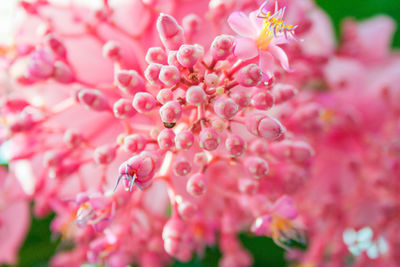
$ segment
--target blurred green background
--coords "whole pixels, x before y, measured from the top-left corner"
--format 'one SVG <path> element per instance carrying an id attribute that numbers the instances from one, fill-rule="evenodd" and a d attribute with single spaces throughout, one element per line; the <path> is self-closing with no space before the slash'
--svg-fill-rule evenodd
<path id="1" fill-rule="evenodd" d="M 378 14 L 386 14 L 394 18 L 400 25 L 400 0 L 317 0 L 316 2 L 331 16 L 338 37 L 340 30 L 340 24 L 343 18 L 350 17 L 360 20 L 368 18 Z M 32 219 L 31 228 L 26 240 L 20 251 L 19 257 L 20 259 L 18 266 L 25 267 L 43 267 L 48 266 L 48 261 L 57 249 L 59 242 L 56 238 L 52 237 L 48 228 L 53 216 L 42 219 Z M 244 246 L 253 254 L 254 260 L 254 266 L 275 267 L 288 266 L 284 259 L 284 251 L 273 243 L 272 240 L 266 237 L 255 237 L 250 235 L 242 234 L 240 238 Z M 188 263 L 181 263 L 177 262 L 172 265 L 178 267 L 188 266 L 201 267 L 205 266 L 209 267 L 216 266 L 221 255 L 217 247 L 207 248 L 207 253 L 203 259 L 195 258 Z M 400 47 L 400 33 L 397 29 L 393 42 L 393 47 Z M 371 36 L 371 41 L 373 41 L 374 36 Z"/>

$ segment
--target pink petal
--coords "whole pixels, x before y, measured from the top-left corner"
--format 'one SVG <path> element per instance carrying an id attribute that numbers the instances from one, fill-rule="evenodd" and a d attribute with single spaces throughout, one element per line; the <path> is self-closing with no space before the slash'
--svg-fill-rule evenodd
<path id="1" fill-rule="evenodd" d="M 256 57 L 258 54 L 258 49 L 254 40 L 247 38 L 239 38 L 241 37 L 237 38 L 236 37 L 235 44 L 234 54 L 238 57 L 244 60 L 250 59 Z"/>
<path id="2" fill-rule="evenodd" d="M 297 216 L 297 210 L 294 204 L 292 199 L 288 196 L 285 195 L 278 199 L 274 204 L 272 208 L 271 212 L 277 215 L 277 216 L 292 220 L 296 218 Z"/>
<path id="3" fill-rule="evenodd" d="M 292 71 L 289 66 L 289 63 L 288 58 L 284 50 L 279 47 L 274 45 L 270 45 L 268 48 L 268 51 L 279 61 L 281 65 L 286 71 L 291 72 L 293 72 Z"/>
<path id="4" fill-rule="evenodd" d="M 274 71 L 274 59 L 272 55 L 269 52 L 263 51 L 260 52 L 259 65 L 260 67 L 265 74 L 272 75 Z"/>
<path id="5" fill-rule="evenodd" d="M 257 17 L 259 12 L 257 11 L 259 10 L 255 11 L 254 11 L 250 13 L 249 17 L 253 25 L 257 30 L 257 32 L 261 31 L 263 27 L 263 19 Z"/>
<path id="6" fill-rule="evenodd" d="M 250 19 L 242 12 L 234 12 L 229 16 L 228 21 L 229 24 L 232 29 L 238 34 L 244 37 L 253 38 L 257 35 L 257 32 Z"/>

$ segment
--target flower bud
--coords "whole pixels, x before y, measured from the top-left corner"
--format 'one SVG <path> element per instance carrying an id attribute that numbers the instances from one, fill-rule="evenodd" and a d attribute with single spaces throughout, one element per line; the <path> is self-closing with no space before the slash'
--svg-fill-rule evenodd
<path id="1" fill-rule="evenodd" d="M 251 97 L 251 103 L 253 107 L 259 110 L 267 110 L 271 108 L 273 106 L 274 102 L 274 97 L 268 92 L 264 91 L 260 91 L 256 93 Z"/>
<path id="2" fill-rule="evenodd" d="M 145 77 L 149 83 L 154 84 L 160 84 L 159 77 L 162 65 L 155 63 L 151 63 L 146 69 L 144 73 Z"/>
<path id="3" fill-rule="evenodd" d="M 239 109 L 239 106 L 230 98 L 222 97 L 217 100 L 214 104 L 214 110 L 217 115 L 222 118 L 228 120 L 230 120 L 235 116 Z"/>
<path id="4" fill-rule="evenodd" d="M 177 148 L 183 150 L 187 150 L 192 147 L 192 146 L 194 142 L 194 136 L 192 132 L 187 130 L 185 130 L 176 135 L 175 141 L 176 145 Z"/>
<path id="5" fill-rule="evenodd" d="M 200 196 L 204 194 L 206 192 L 207 188 L 206 180 L 205 176 L 201 173 L 196 173 L 189 178 L 186 188 L 187 192 L 193 196 Z"/>
<path id="6" fill-rule="evenodd" d="M 132 105 L 139 113 L 143 113 L 151 111 L 156 105 L 157 103 L 155 99 L 151 94 L 144 92 L 140 92 L 135 94 Z"/>
<path id="7" fill-rule="evenodd" d="M 177 53 L 177 59 L 179 63 L 183 66 L 187 68 L 192 68 L 197 62 L 200 56 L 198 49 L 193 45 L 182 45 L 179 49 Z"/>
<path id="8" fill-rule="evenodd" d="M 51 150 L 53 151 L 46 151 L 43 157 L 43 165 L 48 168 L 49 167 L 54 167 L 62 163 L 63 160 L 67 154 L 65 151 L 55 150 Z"/>
<path id="9" fill-rule="evenodd" d="M 191 202 L 187 201 L 182 201 L 178 203 L 178 209 L 179 215 L 183 218 L 181 219 L 187 220 L 193 218 L 194 216 L 197 212 L 197 206 Z"/>
<path id="10" fill-rule="evenodd" d="M 138 92 L 143 90 L 145 87 L 144 79 L 134 70 L 118 70 L 120 71 L 116 71 L 114 81 L 115 79 L 115 84 L 117 85 L 120 90 L 127 94 L 133 95 Z"/>
<path id="11" fill-rule="evenodd" d="M 103 45 L 103 57 L 107 58 L 113 61 L 117 61 L 121 59 L 121 49 L 120 44 L 114 41 L 109 41 Z"/>
<path id="12" fill-rule="evenodd" d="M 173 100 L 173 94 L 172 90 L 168 89 L 161 89 L 157 95 L 157 100 L 162 104 L 164 104 L 172 100 Z"/>
<path id="13" fill-rule="evenodd" d="M 224 60 L 231 55 L 233 51 L 234 41 L 234 37 L 229 35 L 218 35 L 214 40 L 212 44 L 210 49 L 212 57 L 216 60 Z"/>
<path id="14" fill-rule="evenodd" d="M 90 109 L 97 111 L 102 111 L 109 110 L 110 108 L 108 101 L 106 98 L 100 91 L 92 89 L 83 89 L 78 92 L 78 101 L 85 106 Z"/>
<path id="15" fill-rule="evenodd" d="M 231 97 L 240 108 L 245 108 L 249 106 L 250 104 L 250 98 L 248 93 L 244 91 L 238 91 L 231 94 Z"/>
<path id="16" fill-rule="evenodd" d="M 261 156 L 265 155 L 268 151 L 268 146 L 267 141 L 266 143 L 264 139 L 262 139 L 256 138 L 258 139 L 253 140 L 249 147 L 249 150 L 253 153 L 258 155 Z"/>
<path id="17" fill-rule="evenodd" d="M 253 87 L 258 85 L 261 81 L 263 77 L 263 75 L 261 69 L 255 64 L 250 64 L 246 66 L 239 70 L 236 76 L 236 81 L 241 85 L 247 87 Z"/>
<path id="18" fill-rule="evenodd" d="M 268 174 L 269 170 L 269 167 L 267 162 L 263 159 L 259 157 L 253 156 L 255 157 L 248 157 L 245 161 L 245 165 L 250 174 L 251 174 L 256 178 L 260 178 L 264 177 Z"/>
<path id="19" fill-rule="evenodd" d="M 184 33 L 188 36 L 192 36 L 197 33 L 199 28 L 201 24 L 201 20 L 200 17 L 195 14 L 187 14 L 182 20 L 182 26 L 184 30 Z"/>
<path id="20" fill-rule="evenodd" d="M 147 142 L 146 138 L 143 135 L 139 134 L 131 134 L 133 135 L 129 135 L 124 138 L 124 144 L 123 146 L 125 151 L 133 153 L 138 153 L 144 150 L 146 146 Z"/>
<path id="21" fill-rule="evenodd" d="M 246 144 L 242 137 L 241 137 L 237 135 L 231 135 L 226 139 L 225 144 L 226 148 L 231 155 L 235 157 L 239 157 L 240 156 L 245 152 L 246 148 Z"/>
<path id="22" fill-rule="evenodd" d="M 208 161 L 207 159 L 207 155 L 203 152 L 199 152 L 194 155 L 194 160 L 193 158 L 194 163 L 201 166 L 205 165 Z"/>
<path id="23" fill-rule="evenodd" d="M 175 133 L 170 129 L 163 129 L 159 134 L 157 139 L 159 147 L 162 149 L 171 149 L 174 147 L 175 143 Z"/>
<path id="24" fill-rule="evenodd" d="M 198 105 L 202 104 L 207 100 L 207 96 L 202 87 L 198 86 L 192 86 L 187 90 L 186 95 L 186 99 L 187 103 L 194 105 Z"/>
<path id="25" fill-rule="evenodd" d="M 251 232 L 252 232 L 257 235 L 262 236 L 270 233 L 270 225 L 272 221 L 272 216 L 270 215 L 265 215 L 261 217 L 258 217 L 252 225 L 251 228 Z"/>
<path id="26" fill-rule="evenodd" d="M 126 99 L 120 99 L 114 103 L 113 108 L 114 116 L 117 118 L 124 119 L 129 118 L 135 115 L 136 113 L 130 101 Z"/>
<path id="27" fill-rule="evenodd" d="M 240 192 L 249 195 L 255 195 L 258 191 L 259 185 L 258 181 L 253 179 L 249 179 L 245 178 L 246 179 L 240 179 L 238 183 L 238 187 Z"/>
<path id="28" fill-rule="evenodd" d="M 275 143 L 271 144 L 269 148 L 269 152 L 274 156 L 282 160 L 286 159 L 295 161 L 296 162 L 303 163 L 309 161 L 312 156 L 313 156 L 314 152 L 310 145 L 304 142 L 298 141 L 295 142 L 291 141 L 282 141 Z"/>
<path id="29" fill-rule="evenodd" d="M 106 165 L 110 163 L 115 159 L 116 155 L 116 150 L 115 146 L 105 145 L 104 145 L 95 149 L 94 154 L 94 159 L 96 163 Z"/>
<path id="30" fill-rule="evenodd" d="M 190 173 L 192 168 L 191 163 L 187 160 L 183 158 L 179 159 L 174 163 L 174 165 L 173 170 L 175 174 L 175 175 L 180 176 L 185 176 Z"/>
<path id="31" fill-rule="evenodd" d="M 177 101 L 169 101 L 161 107 L 159 111 L 160 113 L 161 118 L 164 123 L 176 123 L 181 117 L 182 113 L 182 109 L 181 104 Z"/>
<path id="32" fill-rule="evenodd" d="M 172 65 L 177 67 L 178 69 L 182 68 L 182 66 L 179 62 L 177 58 L 177 51 L 169 51 L 168 54 L 168 65 Z"/>
<path id="33" fill-rule="evenodd" d="M 64 134 L 63 139 L 64 143 L 66 143 L 69 147 L 74 148 L 78 147 L 83 141 L 83 138 L 81 134 L 75 131 L 68 129 L 67 129 Z"/>
<path id="34" fill-rule="evenodd" d="M 62 61 L 56 61 L 54 64 L 54 70 L 53 77 L 57 82 L 61 83 L 65 83 L 65 84 L 73 82 L 75 77 L 70 67 Z"/>
<path id="35" fill-rule="evenodd" d="M 180 76 L 180 72 L 177 67 L 168 65 L 169 66 L 162 66 L 160 72 L 159 76 L 159 80 L 165 84 L 167 86 L 173 86 L 179 83 L 181 78 Z"/>
<path id="36" fill-rule="evenodd" d="M 167 55 L 165 51 L 160 47 L 150 47 L 147 52 L 145 58 L 145 59 L 148 64 L 155 63 L 166 65 L 167 63 Z"/>
<path id="37" fill-rule="evenodd" d="M 219 83 L 219 77 L 214 73 L 210 73 L 205 75 L 204 80 L 207 86 L 213 88 L 217 87 Z"/>
<path id="38" fill-rule="evenodd" d="M 165 47 L 166 48 L 170 50 L 178 50 L 181 45 L 183 44 L 184 40 L 184 35 L 182 27 L 180 27 L 176 21 L 172 16 L 162 13 L 161 13 L 158 18 L 156 26 L 162 42 Z"/>
<path id="39" fill-rule="evenodd" d="M 290 99 L 295 95 L 297 94 L 297 89 L 290 85 L 279 84 L 275 86 L 272 92 L 275 99 L 275 103 L 278 104 L 282 103 Z"/>
<path id="40" fill-rule="evenodd" d="M 53 75 L 54 67 L 54 62 L 55 60 L 53 55 L 48 50 L 44 49 L 38 49 L 30 55 L 27 70 L 27 78 L 33 80 L 37 80 L 46 79 Z"/>
<path id="41" fill-rule="evenodd" d="M 285 131 L 285 129 L 279 121 L 264 114 L 258 113 L 254 114 L 247 115 L 245 122 L 247 130 L 251 133 L 257 136 L 263 137 L 271 141 L 278 139 Z"/>
<path id="42" fill-rule="evenodd" d="M 208 151 L 212 151 L 216 149 L 218 146 L 220 142 L 219 136 L 215 129 L 211 128 L 206 128 L 201 131 L 199 135 L 199 143 L 200 147 Z"/>
<path id="43" fill-rule="evenodd" d="M 45 38 L 45 41 L 48 46 L 53 52 L 55 54 L 59 57 L 64 58 L 66 57 L 66 49 L 63 43 L 56 37 L 52 34 L 48 34 Z"/>

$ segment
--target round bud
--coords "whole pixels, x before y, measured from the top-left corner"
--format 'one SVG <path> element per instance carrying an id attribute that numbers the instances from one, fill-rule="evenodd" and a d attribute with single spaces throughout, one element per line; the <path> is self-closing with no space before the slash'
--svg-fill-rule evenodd
<path id="1" fill-rule="evenodd" d="M 100 91 L 92 89 L 83 89 L 78 92 L 78 101 L 85 106 L 90 109 L 97 111 L 102 111 L 109 110 L 109 104 L 107 99 L 106 98 Z"/>
<path id="2" fill-rule="evenodd" d="M 249 195 L 255 195 L 258 191 L 259 186 L 259 182 L 256 180 L 252 179 L 248 179 L 244 178 L 246 179 L 240 179 L 238 183 L 238 187 L 240 192 Z"/>
<path id="3" fill-rule="evenodd" d="M 267 175 L 269 171 L 269 167 L 267 162 L 263 159 L 259 157 L 249 157 L 245 160 L 245 164 L 244 164 L 249 172 L 251 174 L 256 178 L 261 178 Z"/>
<path id="4" fill-rule="evenodd" d="M 144 79 L 134 70 L 117 70 L 115 74 L 114 81 L 120 90 L 127 94 L 133 95 L 139 91 L 142 91 L 145 87 Z"/>
<path id="5" fill-rule="evenodd" d="M 245 121 L 247 130 L 251 133 L 257 136 L 266 138 L 271 141 L 275 140 L 282 136 L 285 131 L 285 129 L 279 121 L 264 114 L 257 113 L 255 114 L 251 114 L 247 116 Z"/>
<path id="6" fill-rule="evenodd" d="M 67 64 L 62 61 L 56 61 L 54 64 L 54 70 L 53 77 L 57 82 L 66 84 L 69 83 L 73 82 L 75 78 L 74 75 L 74 74 L 71 69 Z"/>
<path id="7" fill-rule="evenodd" d="M 266 143 L 264 139 L 260 139 L 258 138 L 254 140 L 253 140 L 249 147 L 249 150 L 253 153 L 261 156 L 268 152 L 268 146 L 267 141 Z"/>
<path id="8" fill-rule="evenodd" d="M 104 145 L 95 149 L 94 154 L 94 159 L 96 163 L 106 165 L 110 163 L 115 159 L 116 155 L 116 146 Z"/>
<path id="9" fill-rule="evenodd" d="M 189 178 L 186 188 L 187 192 L 193 196 L 199 196 L 203 195 L 206 191 L 207 189 L 207 185 L 205 176 L 201 173 L 196 173 Z"/>
<path id="10" fill-rule="evenodd" d="M 207 96 L 202 87 L 198 86 L 193 86 L 189 88 L 186 93 L 186 99 L 187 103 L 194 105 L 199 105 L 205 103 Z"/>
<path id="11" fill-rule="evenodd" d="M 152 63 L 150 64 L 149 64 L 144 73 L 145 77 L 150 84 L 160 84 L 159 77 L 162 65 L 156 63 Z"/>
<path id="12" fill-rule="evenodd" d="M 121 59 L 121 50 L 120 46 L 117 42 L 113 41 L 109 41 L 103 45 L 103 57 L 107 58 L 114 61 L 117 61 Z"/>
<path id="13" fill-rule="evenodd" d="M 181 158 L 174 163 L 173 170 L 175 174 L 175 175 L 180 176 L 184 176 L 190 173 L 192 168 L 191 164 L 188 160 Z"/>
<path id="14" fill-rule="evenodd" d="M 274 102 L 274 98 L 269 92 L 261 91 L 254 94 L 251 99 L 251 103 L 254 108 L 261 110 L 267 110 L 271 108 L 273 106 Z"/>
<path id="15" fill-rule="evenodd" d="M 179 215 L 183 218 L 181 219 L 187 220 L 193 218 L 194 216 L 197 212 L 197 206 L 191 202 L 187 201 L 182 201 L 178 203 L 178 209 Z"/>
<path id="16" fill-rule="evenodd" d="M 210 73 L 205 75 L 204 80 L 207 86 L 213 88 L 217 87 L 219 83 L 219 77 L 214 73 Z"/>
<path id="17" fill-rule="evenodd" d="M 183 66 L 187 68 L 192 68 L 197 62 L 199 58 L 199 52 L 197 48 L 193 45 L 182 45 L 179 49 L 177 53 L 177 59 L 179 63 Z"/>
<path id="18" fill-rule="evenodd" d="M 200 17 L 195 14 L 188 14 L 190 15 L 186 15 L 182 20 L 182 26 L 184 30 L 184 33 L 190 36 L 191 36 L 197 33 L 200 25 L 201 25 L 201 21 Z"/>
<path id="19" fill-rule="evenodd" d="M 83 142 L 83 138 L 81 134 L 75 131 L 68 129 L 65 133 L 63 139 L 64 143 L 66 143 L 69 147 L 73 148 L 77 147 Z"/>
<path id="20" fill-rule="evenodd" d="M 224 60 L 229 56 L 232 54 L 234 43 L 234 37 L 229 35 L 220 35 L 215 38 L 212 44 L 210 49 L 212 57 L 216 60 Z"/>
<path id="21" fill-rule="evenodd" d="M 132 105 L 139 113 L 142 113 L 151 111 L 156 105 L 156 101 L 154 97 L 150 94 L 145 92 L 140 92 L 135 94 Z"/>
<path id="22" fill-rule="evenodd" d="M 245 108 L 249 106 L 250 104 L 250 98 L 248 93 L 244 91 L 238 91 L 231 94 L 231 97 L 240 108 Z"/>
<path id="23" fill-rule="evenodd" d="M 256 86 L 261 82 L 263 75 L 261 70 L 259 66 L 255 64 L 249 64 L 238 71 L 237 76 L 236 74 L 236 79 L 239 84 L 246 87 L 252 87 Z"/>
<path id="24" fill-rule="evenodd" d="M 173 100 L 173 94 L 172 90 L 168 89 L 161 89 L 157 95 L 157 100 L 162 104 L 164 104 L 168 102 L 169 101 Z"/>
<path id="25" fill-rule="evenodd" d="M 216 114 L 220 117 L 224 119 L 230 120 L 231 119 L 235 116 L 239 109 L 239 106 L 230 98 L 222 97 L 217 100 L 214 104 L 214 110 Z"/>
<path id="26" fill-rule="evenodd" d="M 246 144 L 242 137 L 241 137 L 237 135 L 231 135 L 226 139 L 225 144 L 226 148 L 231 155 L 235 157 L 239 157 L 240 156 L 245 152 L 246 148 Z"/>
<path id="27" fill-rule="evenodd" d="M 184 36 L 182 27 L 180 27 L 176 21 L 172 16 L 162 13 L 161 13 L 158 18 L 156 25 L 159 34 L 162 42 L 165 47 L 170 50 L 177 50 L 183 44 L 184 40 Z"/>
<path id="28" fill-rule="evenodd" d="M 194 155 L 194 163 L 201 166 L 206 164 L 208 162 L 207 157 L 207 155 L 203 152 L 199 152 Z"/>
<path id="29" fill-rule="evenodd" d="M 169 65 L 165 66 L 162 66 L 161 69 L 159 76 L 159 80 L 165 84 L 167 86 L 173 86 L 179 83 L 181 78 L 180 76 L 180 72 L 177 67 Z"/>
<path id="30" fill-rule="evenodd" d="M 133 134 L 128 136 L 127 135 L 124 139 L 124 143 L 123 146 L 125 151 L 133 153 L 138 153 L 144 150 L 147 143 L 146 139 L 143 135 L 139 134 Z"/>
<path id="31" fill-rule="evenodd" d="M 155 63 L 161 64 L 163 65 L 167 64 L 167 55 L 165 51 L 160 47 L 150 47 L 147 52 L 145 58 L 145 59 L 148 64 Z"/>
<path id="32" fill-rule="evenodd" d="M 277 84 L 274 88 L 273 90 L 273 94 L 275 99 L 275 102 L 278 104 L 282 103 L 290 99 L 296 95 L 297 93 L 297 89 L 290 85 L 281 84 Z"/>
<path id="33" fill-rule="evenodd" d="M 192 147 L 192 146 L 194 142 L 194 136 L 192 132 L 187 130 L 185 130 L 177 134 L 175 139 L 176 147 L 179 149 L 186 150 Z"/>
<path id="34" fill-rule="evenodd" d="M 117 118 L 124 119 L 129 118 L 135 115 L 136 113 L 130 101 L 126 99 L 119 99 L 119 100 L 115 102 L 113 108 L 114 116 Z"/>
<path id="35" fill-rule="evenodd" d="M 158 144 L 161 149 L 171 149 L 174 147 L 175 143 L 175 133 L 170 129 L 163 129 L 159 134 L 157 138 Z"/>
<path id="36" fill-rule="evenodd" d="M 212 151 L 215 150 L 218 146 L 220 142 L 219 136 L 215 129 L 211 128 L 206 128 L 201 131 L 199 135 L 199 143 L 200 147 L 208 151 Z"/>
<path id="37" fill-rule="evenodd" d="M 48 34 L 47 36 L 46 34 L 45 41 L 46 43 L 54 53 L 55 54 L 60 57 L 63 58 L 65 58 L 67 52 L 65 46 L 57 37 L 52 34 Z"/>
<path id="38" fill-rule="evenodd" d="M 177 58 L 177 51 L 169 51 L 168 54 L 168 65 L 172 65 L 177 67 L 178 69 L 182 68 L 182 66 L 179 62 Z"/>
<path id="39" fill-rule="evenodd" d="M 182 113 L 182 109 L 181 104 L 177 101 L 169 101 L 161 107 L 159 111 L 161 118 L 164 123 L 176 123 L 181 117 Z"/>

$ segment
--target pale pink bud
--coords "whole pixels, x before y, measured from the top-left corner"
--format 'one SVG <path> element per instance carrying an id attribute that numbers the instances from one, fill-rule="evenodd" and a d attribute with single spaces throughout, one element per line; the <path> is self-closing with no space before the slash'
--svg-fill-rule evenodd
<path id="1" fill-rule="evenodd" d="M 231 94 L 231 98 L 235 101 L 235 103 L 239 105 L 240 108 L 245 108 L 249 106 L 250 104 L 250 98 L 248 93 L 244 91 L 238 91 Z"/>
<path id="2" fill-rule="evenodd" d="M 73 82 L 75 77 L 70 67 L 62 61 L 56 61 L 54 64 L 54 70 L 53 77 L 57 82 L 62 83 L 69 83 Z"/>
<path id="3" fill-rule="evenodd" d="M 110 163 L 115 159 L 116 155 L 116 146 L 104 145 L 95 149 L 94 154 L 94 159 L 98 164 L 102 164 L 105 165 Z"/>
<path id="4" fill-rule="evenodd" d="M 201 131 L 199 135 L 199 143 L 200 147 L 208 151 L 212 151 L 215 150 L 218 146 L 220 142 L 219 136 L 215 129 L 211 128 L 206 128 Z"/>
<path id="5" fill-rule="evenodd" d="M 177 67 L 169 65 L 165 66 L 162 66 L 160 72 L 159 76 L 159 80 L 165 84 L 167 86 L 173 86 L 180 82 L 181 77 L 180 76 L 180 72 Z"/>
<path id="6" fill-rule="evenodd" d="M 245 166 L 249 172 L 251 174 L 256 178 L 260 178 L 264 177 L 268 174 L 269 170 L 269 167 L 267 162 L 263 159 L 259 157 L 254 156 L 252 157 L 248 157 L 245 161 Z"/>
<path id="7" fill-rule="evenodd" d="M 214 73 L 210 73 L 205 75 L 204 80 L 207 86 L 213 88 L 218 86 L 219 82 L 219 77 Z"/>
<path id="8" fill-rule="evenodd" d="M 157 104 L 156 100 L 151 94 L 144 92 L 140 92 L 135 94 L 132 105 L 139 113 L 143 113 L 148 112 L 155 108 L 156 104 Z"/>
<path id="9" fill-rule="evenodd" d="M 162 65 L 160 64 L 155 63 L 151 63 L 146 69 L 144 73 L 145 77 L 149 83 L 154 84 L 160 84 L 159 77 Z"/>
<path id="10" fill-rule="evenodd" d="M 36 124 L 36 122 L 32 114 L 23 112 L 17 117 L 8 123 L 8 128 L 11 132 L 15 133 L 19 132 L 28 131 L 32 129 Z"/>
<path id="11" fill-rule="evenodd" d="M 187 160 L 183 158 L 180 158 L 174 163 L 173 170 L 175 174 L 175 175 L 180 176 L 185 176 L 191 172 L 192 167 L 191 163 Z"/>
<path id="12" fill-rule="evenodd" d="M 117 118 L 125 119 L 134 116 L 136 113 L 135 109 L 133 108 L 132 104 L 129 100 L 125 99 L 120 99 L 114 103 L 113 108 L 114 116 Z"/>
<path id="13" fill-rule="evenodd" d="M 194 105 L 198 105 L 202 104 L 206 101 L 207 97 L 207 96 L 202 87 L 198 86 L 192 86 L 187 90 L 186 95 L 186 99 L 187 103 Z"/>
<path id="14" fill-rule="evenodd" d="M 183 44 L 184 40 L 184 35 L 182 27 L 178 25 L 177 21 L 171 16 L 163 13 L 160 13 L 159 17 L 158 18 L 156 26 L 162 42 L 165 47 L 170 50 L 178 50 L 181 45 Z"/>
<path id="15" fill-rule="evenodd" d="M 191 36 L 197 33 L 199 28 L 201 24 L 201 18 L 195 14 L 188 14 L 190 15 L 186 15 L 182 20 L 182 26 L 184 30 L 184 33 L 190 36 Z"/>
<path id="16" fill-rule="evenodd" d="M 309 161 L 312 156 L 313 156 L 314 152 L 310 145 L 304 142 L 298 141 L 294 142 L 290 141 L 282 141 L 280 142 L 271 144 L 269 148 L 270 153 L 276 157 L 280 159 L 287 159 L 295 161 L 301 163 Z"/>
<path id="17" fill-rule="evenodd" d="M 239 157 L 240 156 L 245 152 L 246 148 L 246 144 L 242 137 L 241 137 L 237 135 L 231 135 L 226 139 L 225 144 L 226 148 L 231 155 L 235 157 Z"/>
<path id="18" fill-rule="evenodd" d="M 172 100 L 173 100 L 173 94 L 172 90 L 168 89 L 161 89 L 157 95 L 157 100 L 162 104 L 164 104 Z"/>
<path id="19" fill-rule="evenodd" d="M 161 107 L 159 111 L 161 118 L 161 120 L 165 123 L 176 123 L 181 117 L 182 113 L 182 109 L 181 104 L 177 101 L 169 101 Z"/>
<path id="20" fill-rule="evenodd" d="M 295 95 L 297 94 L 297 89 L 290 85 L 279 84 L 275 86 L 272 92 L 275 99 L 275 103 L 278 104 L 282 103 L 290 99 Z"/>
<path id="21" fill-rule="evenodd" d="M 279 121 L 264 114 L 257 113 L 255 114 L 251 114 L 247 116 L 245 121 L 247 130 L 251 133 L 257 136 L 263 137 L 271 141 L 275 140 L 282 136 L 285 131 L 285 129 Z"/>
<path id="22" fill-rule="evenodd" d="M 192 45 L 182 45 L 179 49 L 177 53 L 177 59 L 181 65 L 187 68 L 192 68 L 197 62 L 200 56 L 200 54 L 196 46 Z"/>
<path id="23" fill-rule="evenodd" d="M 227 35 L 218 35 L 214 40 L 212 44 L 210 49 L 212 57 L 216 60 L 224 60 L 229 56 L 231 55 L 233 51 L 234 41 L 235 40 L 233 36 Z"/>
<path id="24" fill-rule="evenodd" d="M 117 61 L 121 59 L 121 49 L 120 44 L 114 41 L 109 41 L 103 45 L 103 51 L 102 49 L 103 55 L 103 57 L 107 58 L 113 61 Z"/>
<path id="25" fill-rule="evenodd" d="M 177 58 L 177 51 L 169 51 L 168 54 L 168 64 L 171 65 L 175 66 L 179 69 L 183 67 L 182 66 L 179 62 Z"/>
<path id="26" fill-rule="evenodd" d="M 207 184 L 205 176 L 201 173 L 196 173 L 189 178 L 186 188 L 187 192 L 193 196 L 200 196 L 204 194 L 206 192 L 207 188 Z"/>
<path id="27" fill-rule="evenodd" d="M 170 129 L 163 129 L 159 134 L 157 139 L 159 147 L 162 149 L 171 149 L 174 147 L 175 143 L 175 133 Z"/>
<path id="28" fill-rule="evenodd" d="M 69 147 L 73 148 L 77 147 L 83 142 L 83 138 L 81 134 L 73 130 L 68 129 L 65 133 L 63 139 L 64 143 L 66 143 Z"/>
<path id="29" fill-rule="evenodd" d="M 251 152 L 261 156 L 266 154 L 268 151 L 268 146 L 267 141 L 266 143 L 264 139 L 260 139 L 256 138 L 258 139 L 253 140 L 249 147 L 249 149 Z"/>
<path id="30" fill-rule="evenodd" d="M 52 34 L 50 34 L 45 37 L 46 44 L 50 47 L 50 48 L 53 52 L 53 53 L 62 58 L 65 58 L 66 56 L 66 49 L 63 43 L 56 37 Z"/>
<path id="31" fill-rule="evenodd" d="M 54 56 L 48 50 L 44 49 L 38 49 L 30 55 L 29 61 L 27 69 L 27 78 L 30 79 L 35 80 L 46 79 L 53 75 L 54 67 Z"/>
<path id="32" fill-rule="evenodd" d="M 194 142 L 194 136 L 192 132 L 187 130 L 185 130 L 177 134 L 175 139 L 176 147 L 179 149 L 187 150 L 187 149 L 191 148 Z"/>
<path id="33" fill-rule="evenodd" d="M 197 213 L 197 206 L 191 202 L 187 201 L 180 201 L 182 202 L 178 203 L 178 209 L 179 215 L 183 218 L 181 219 L 187 220 L 193 218 L 196 213 Z"/>
<path id="34" fill-rule="evenodd" d="M 265 91 L 258 91 L 260 92 L 256 92 L 251 98 L 251 103 L 253 107 L 259 110 L 267 110 L 271 108 L 274 104 L 274 98 L 269 92 Z"/>
<path id="35" fill-rule="evenodd" d="M 83 89 L 78 92 L 78 101 L 85 106 L 90 109 L 97 111 L 105 111 L 110 109 L 110 107 L 107 99 L 106 98 L 100 91 L 92 89 Z"/>
<path id="36" fill-rule="evenodd" d="M 125 151 L 133 153 L 138 153 L 144 150 L 146 146 L 147 142 L 146 138 L 143 135 L 139 134 L 131 134 L 133 135 L 126 136 L 124 139 L 124 147 Z"/>
<path id="37" fill-rule="evenodd" d="M 172 217 L 174 218 L 169 219 L 163 228 L 162 237 L 164 241 L 164 248 L 167 253 L 171 255 L 177 256 L 180 252 L 182 249 L 183 242 L 185 230 L 186 230 L 186 226 L 181 220 L 176 217 Z"/>
<path id="38" fill-rule="evenodd" d="M 238 187 L 240 192 L 249 195 L 254 195 L 258 192 L 259 184 L 257 180 L 251 179 L 247 179 L 240 179 L 238 183 Z"/>
<path id="39" fill-rule="evenodd" d="M 160 47 L 152 47 L 150 48 L 149 48 L 146 54 L 145 59 L 148 64 L 152 63 L 156 63 L 164 65 L 168 64 L 167 63 L 167 55 L 165 51 Z"/>
<path id="40" fill-rule="evenodd" d="M 235 116 L 239 109 L 239 106 L 230 98 L 222 97 L 217 100 L 214 104 L 214 110 L 217 115 L 222 118 L 228 120 L 230 120 Z"/>
<path id="41" fill-rule="evenodd" d="M 250 64 L 246 66 L 239 70 L 236 76 L 236 81 L 241 85 L 247 87 L 253 87 L 258 85 L 261 81 L 263 77 L 262 71 L 261 70 L 259 66 L 255 64 Z"/>
<path id="42" fill-rule="evenodd" d="M 115 83 L 118 87 L 121 90 L 125 93 L 133 95 L 136 93 L 145 89 L 145 83 L 143 78 L 134 70 L 118 70 L 117 72 L 116 70 L 114 81 L 115 79 Z"/>

